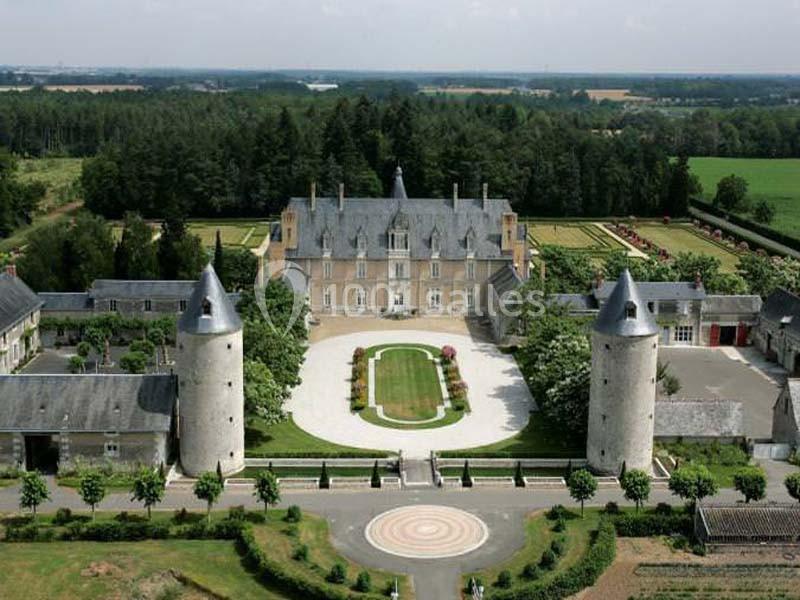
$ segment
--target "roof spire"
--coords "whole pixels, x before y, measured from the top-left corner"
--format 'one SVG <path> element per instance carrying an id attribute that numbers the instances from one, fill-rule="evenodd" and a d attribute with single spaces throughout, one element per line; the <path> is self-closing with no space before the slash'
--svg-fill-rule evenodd
<path id="1" fill-rule="evenodd" d="M 641 297 L 629 270 L 626 268 L 621 274 L 610 296 L 601 309 L 594 324 L 594 330 L 602 334 L 623 337 L 643 337 L 658 334 L 658 328 L 646 304 Z"/>
<path id="2" fill-rule="evenodd" d="M 402 176 L 402 168 L 398 165 L 395 170 L 394 174 L 393 185 L 391 194 L 391 198 L 396 199 L 407 199 L 407 196 Z"/>
<path id="3" fill-rule="evenodd" d="M 178 324 L 178 331 L 192 334 L 207 335 L 230 333 L 240 330 L 242 326 L 241 320 L 218 278 L 210 262 L 203 270 Z"/>

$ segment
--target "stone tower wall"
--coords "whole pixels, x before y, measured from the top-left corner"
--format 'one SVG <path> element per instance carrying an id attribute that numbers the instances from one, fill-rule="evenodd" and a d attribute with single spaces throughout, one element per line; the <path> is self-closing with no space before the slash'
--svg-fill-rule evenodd
<path id="1" fill-rule="evenodd" d="M 587 456 L 590 467 L 604 474 L 618 475 L 624 460 L 627 469 L 641 469 L 651 473 L 652 460 L 657 361 L 658 352 L 657 335 L 638 337 L 610 336 L 594 331 L 592 343 L 592 366 L 587 448 Z"/>
<path id="2" fill-rule="evenodd" d="M 243 349 L 242 330 L 218 335 L 197 335 L 179 332 L 176 362 L 179 385 L 179 428 L 181 464 L 186 475 L 196 476 L 204 472 L 216 470 L 218 460 L 225 475 L 236 473 L 244 468 L 244 406 L 243 383 Z"/>

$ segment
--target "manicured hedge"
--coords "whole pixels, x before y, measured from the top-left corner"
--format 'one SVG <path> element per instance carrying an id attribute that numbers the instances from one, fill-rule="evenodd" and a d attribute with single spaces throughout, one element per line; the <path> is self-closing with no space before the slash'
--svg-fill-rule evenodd
<path id="1" fill-rule="evenodd" d="M 354 450 L 349 450 L 345 451 L 297 451 L 277 452 L 273 451 L 267 452 L 259 452 L 245 451 L 246 458 L 316 458 L 323 459 L 346 458 L 359 458 L 380 459 L 389 457 L 391 453 L 385 452 L 379 452 L 367 450 L 362 451 Z"/>
<path id="2" fill-rule="evenodd" d="M 258 545 L 250 528 L 245 528 L 237 541 L 237 547 L 244 557 L 246 566 L 257 572 L 259 578 L 305 600 L 348 600 L 355 598 L 366 600 L 385 600 L 384 596 L 373 594 L 362 594 L 354 595 L 343 589 L 322 583 L 306 580 L 286 571 L 279 563 L 270 559 Z"/>
<path id="3" fill-rule="evenodd" d="M 508 590 L 491 591 L 486 595 L 487 600 L 559 600 L 574 594 L 587 587 L 593 585 L 598 578 L 613 561 L 615 556 L 615 532 L 614 523 L 604 517 L 600 522 L 591 545 L 579 562 L 548 580 L 541 582 L 533 582 Z"/>
<path id="4" fill-rule="evenodd" d="M 647 537 L 663 535 L 681 534 L 691 536 L 693 529 L 693 520 L 691 515 L 684 513 L 679 513 L 667 515 L 625 513 L 613 517 L 613 521 L 617 534 L 623 537 Z"/>

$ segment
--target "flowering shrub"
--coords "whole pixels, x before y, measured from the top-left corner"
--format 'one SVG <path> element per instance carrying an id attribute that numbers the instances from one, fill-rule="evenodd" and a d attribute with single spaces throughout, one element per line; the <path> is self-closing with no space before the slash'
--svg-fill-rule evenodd
<path id="1" fill-rule="evenodd" d="M 441 350 L 442 361 L 446 363 L 450 363 L 454 361 L 456 356 L 456 349 L 449 345 L 444 345 Z"/>
<path id="2" fill-rule="evenodd" d="M 663 224 L 665 225 L 669 225 L 671 221 L 671 220 L 670 216 L 666 215 L 663 218 Z"/>
<path id="3" fill-rule="evenodd" d="M 364 348 L 359 347 L 354 350 L 353 356 L 351 386 L 351 410 L 357 411 L 362 410 L 367 407 L 368 401 L 368 387 L 366 381 L 368 366 L 366 355 Z"/>

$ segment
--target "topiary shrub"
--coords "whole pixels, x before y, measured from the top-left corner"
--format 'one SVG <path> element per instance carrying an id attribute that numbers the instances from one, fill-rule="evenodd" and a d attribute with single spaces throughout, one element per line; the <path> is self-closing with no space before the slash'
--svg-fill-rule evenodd
<path id="1" fill-rule="evenodd" d="M 341 563 L 337 563 L 333 565 L 326 578 L 327 582 L 338 584 L 342 584 L 346 582 L 347 574 L 347 570 L 345 565 Z"/>
<path id="2" fill-rule="evenodd" d="M 301 522 L 302 518 L 302 513 L 301 508 L 297 505 L 292 505 L 288 507 L 286 516 L 285 521 L 292 523 L 297 523 Z"/>
<path id="3" fill-rule="evenodd" d="M 563 556 L 565 549 L 565 541 L 561 538 L 552 540 L 550 547 L 550 549 L 557 557 Z"/>
<path id="4" fill-rule="evenodd" d="M 499 573 L 496 581 L 495 586 L 503 589 L 507 589 L 511 587 L 513 582 L 513 576 L 509 570 L 504 570 Z"/>
<path id="5" fill-rule="evenodd" d="M 541 576 L 541 571 L 537 565 L 532 563 L 528 563 L 524 568 L 522 574 L 525 579 L 530 580 L 538 580 Z"/>
<path id="6" fill-rule="evenodd" d="M 551 570 L 554 568 L 557 561 L 557 556 L 552 550 L 548 548 L 543 552 L 539 561 L 539 567 L 546 570 Z"/>
<path id="7" fill-rule="evenodd" d="M 365 571 L 358 572 L 354 589 L 359 592 L 366 593 L 371 591 L 372 585 L 371 576 L 369 572 Z"/>
<path id="8" fill-rule="evenodd" d="M 564 532 L 566 529 L 566 520 L 563 518 L 559 518 L 555 523 L 552 528 L 552 531 L 557 533 Z"/>
<path id="9" fill-rule="evenodd" d="M 73 515 L 71 509 L 62 507 L 62 508 L 57 509 L 52 521 L 54 525 L 65 525 L 73 520 Z"/>
<path id="10" fill-rule="evenodd" d="M 618 504 L 615 502 L 611 501 L 606 504 L 604 510 L 605 514 L 614 515 L 619 514 L 620 510 Z"/>
<path id="11" fill-rule="evenodd" d="M 327 470 L 326 462 L 323 460 L 319 481 L 319 485 L 320 489 L 330 489 L 330 481 Z"/>
<path id="12" fill-rule="evenodd" d="M 661 502 L 656 505 L 654 510 L 655 514 L 660 515 L 671 515 L 673 512 L 673 507 L 667 503 Z"/>
<path id="13" fill-rule="evenodd" d="M 549 520 L 556 521 L 560 519 L 565 519 L 567 515 L 567 511 L 563 505 L 558 504 L 551 507 L 546 514 L 546 518 Z"/>
<path id="14" fill-rule="evenodd" d="M 296 549 L 293 555 L 294 560 L 302 562 L 308 562 L 309 558 L 309 549 L 308 545 L 304 544 Z"/>

